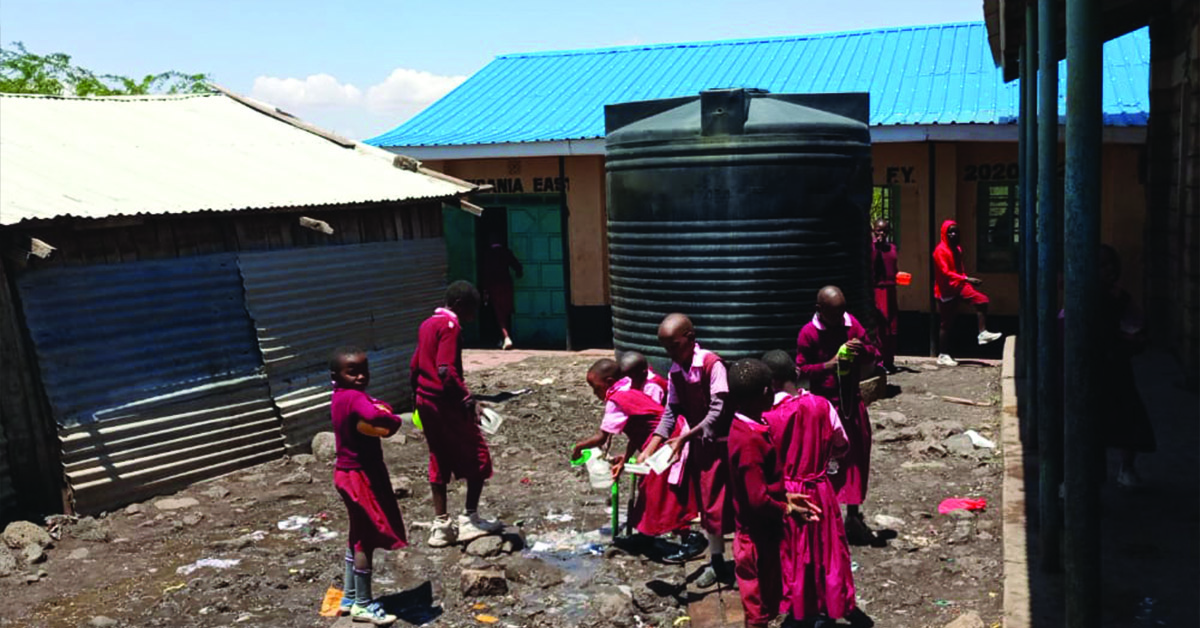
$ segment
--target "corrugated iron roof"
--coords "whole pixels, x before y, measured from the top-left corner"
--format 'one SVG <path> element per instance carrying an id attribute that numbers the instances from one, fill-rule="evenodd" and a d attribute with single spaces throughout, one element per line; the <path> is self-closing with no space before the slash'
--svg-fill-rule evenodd
<path id="1" fill-rule="evenodd" d="M 64 216 L 94 218 L 141 214 L 161 214 L 449 198 L 472 191 L 476 186 L 414 167 L 416 163 L 364 144 L 344 140 L 318 130 L 268 106 L 224 92 L 198 95 L 94 98 L 76 98 L 0 94 L 0 225 Z"/>
<path id="2" fill-rule="evenodd" d="M 994 66 L 984 22 L 907 27 L 801 36 L 624 47 L 500 56 L 450 93 L 401 126 L 365 142 L 379 146 L 437 146 L 586 139 L 604 137 L 604 104 L 685 96 L 716 87 L 756 87 L 779 93 L 870 92 L 872 125 L 1014 124 L 1018 110 L 1018 83 L 1004 83 L 1001 70 Z M 1145 28 L 1105 43 L 1103 109 L 1106 125 L 1145 125 L 1148 118 L 1149 32 Z M 1065 114 L 1066 64 L 1060 67 L 1060 114 Z"/>

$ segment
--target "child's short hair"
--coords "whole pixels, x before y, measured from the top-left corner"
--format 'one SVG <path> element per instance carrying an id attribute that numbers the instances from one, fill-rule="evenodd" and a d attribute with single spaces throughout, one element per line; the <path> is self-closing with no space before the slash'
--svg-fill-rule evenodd
<path id="1" fill-rule="evenodd" d="M 729 397 L 740 399 L 750 398 L 764 390 L 770 388 L 772 375 L 769 367 L 763 362 L 757 359 L 747 358 L 735 362 L 728 370 Z"/>
<path id="2" fill-rule="evenodd" d="M 334 350 L 330 355 L 329 364 L 329 371 L 334 372 L 339 369 L 342 358 L 355 355 L 366 355 L 366 351 L 355 345 L 343 345 Z"/>
<path id="3" fill-rule="evenodd" d="M 588 375 L 593 375 L 606 379 L 611 377 L 614 378 L 618 376 L 618 366 L 616 361 L 608 358 L 601 358 L 592 364 L 588 371 Z"/>
<path id="4" fill-rule="evenodd" d="M 458 280 L 453 282 L 447 287 L 445 295 L 445 301 L 446 305 L 468 302 L 476 304 L 479 304 L 481 300 L 479 291 L 473 284 L 465 280 Z"/>
<path id="5" fill-rule="evenodd" d="M 795 363 L 792 358 L 786 351 L 780 350 L 772 350 L 763 355 L 762 361 L 770 370 L 772 379 L 781 382 L 798 382 L 798 375 Z"/>
<path id="6" fill-rule="evenodd" d="M 619 369 L 622 375 L 628 376 L 631 372 L 648 369 L 648 364 L 646 358 L 642 353 L 635 351 L 624 351 L 619 358 Z"/>

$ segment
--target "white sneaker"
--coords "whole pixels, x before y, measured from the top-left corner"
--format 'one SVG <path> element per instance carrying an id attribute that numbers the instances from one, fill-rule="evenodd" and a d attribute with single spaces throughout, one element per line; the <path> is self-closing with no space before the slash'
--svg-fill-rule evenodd
<path id="1" fill-rule="evenodd" d="M 977 340 L 979 345 L 984 345 L 995 341 L 1003 337 L 1003 334 L 995 332 L 991 332 L 986 330 L 978 333 Z"/>
<path id="2" fill-rule="evenodd" d="M 510 337 L 505 337 L 501 344 L 501 350 L 509 350 L 513 348 L 513 342 Z"/>
<path id="3" fill-rule="evenodd" d="M 467 514 L 459 515 L 457 522 L 458 534 L 458 540 L 462 542 L 468 542 L 477 538 L 501 532 L 505 527 L 503 523 L 497 520 L 489 520 L 481 518 L 478 514 L 466 515 Z"/>
<path id="4" fill-rule="evenodd" d="M 959 365 L 950 355 L 946 354 L 940 354 L 937 359 L 937 364 L 940 366 L 944 366 L 951 367 Z"/>
<path id="5" fill-rule="evenodd" d="M 429 547 L 438 548 L 446 547 L 456 542 L 458 535 L 458 531 L 454 523 L 447 514 L 435 519 L 430 528 L 430 535 L 428 541 Z"/>

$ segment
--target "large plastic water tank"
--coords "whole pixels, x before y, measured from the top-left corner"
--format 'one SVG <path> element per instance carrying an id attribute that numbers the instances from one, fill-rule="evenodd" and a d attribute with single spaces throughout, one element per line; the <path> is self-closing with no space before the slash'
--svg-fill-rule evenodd
<path id="1" fill-rule="evenodd" d="M 696 96 L 606 106 L 607 203 L 614 344 L 618 351 L 639 350 L 662 366 L 666 356 L 657 341 L 657 327 L 665 315 L 678 310 L 693 318 L 701 344 L 731 360 L 781 348 L 794 353 L 798 330 L 814 313 L 816 291 L 829 283 L 842 287 L 853 313 L 865 316 L 872 301 L 868 284 L 871 171 L 867 94 L 774 94 L 748 89 L 707 90 Z"/>

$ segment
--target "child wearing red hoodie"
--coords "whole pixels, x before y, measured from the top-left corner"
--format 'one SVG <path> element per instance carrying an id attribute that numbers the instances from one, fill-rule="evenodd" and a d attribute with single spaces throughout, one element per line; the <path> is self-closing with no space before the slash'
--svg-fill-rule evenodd
<path id="1" fill-rule="evenodd" d="M 941 241 L 932 253 L 935 264 L 934 294 L 938 301 L 939 326 L 939 348 L 938 365 L 956 366 L 957 362 L 948 354 L 948 336 L 960 302 L 972 303 L 976 308 L 978 326 L 977 344 L 985 345 L 1001 338 L 1003 334 L 987 331 L 988 296 L 975 288 L 983 283 L 981 279 L 968 276 L 963 266 L 959 229 L 955 220 L 945 220 L 941 228 Z"/>

